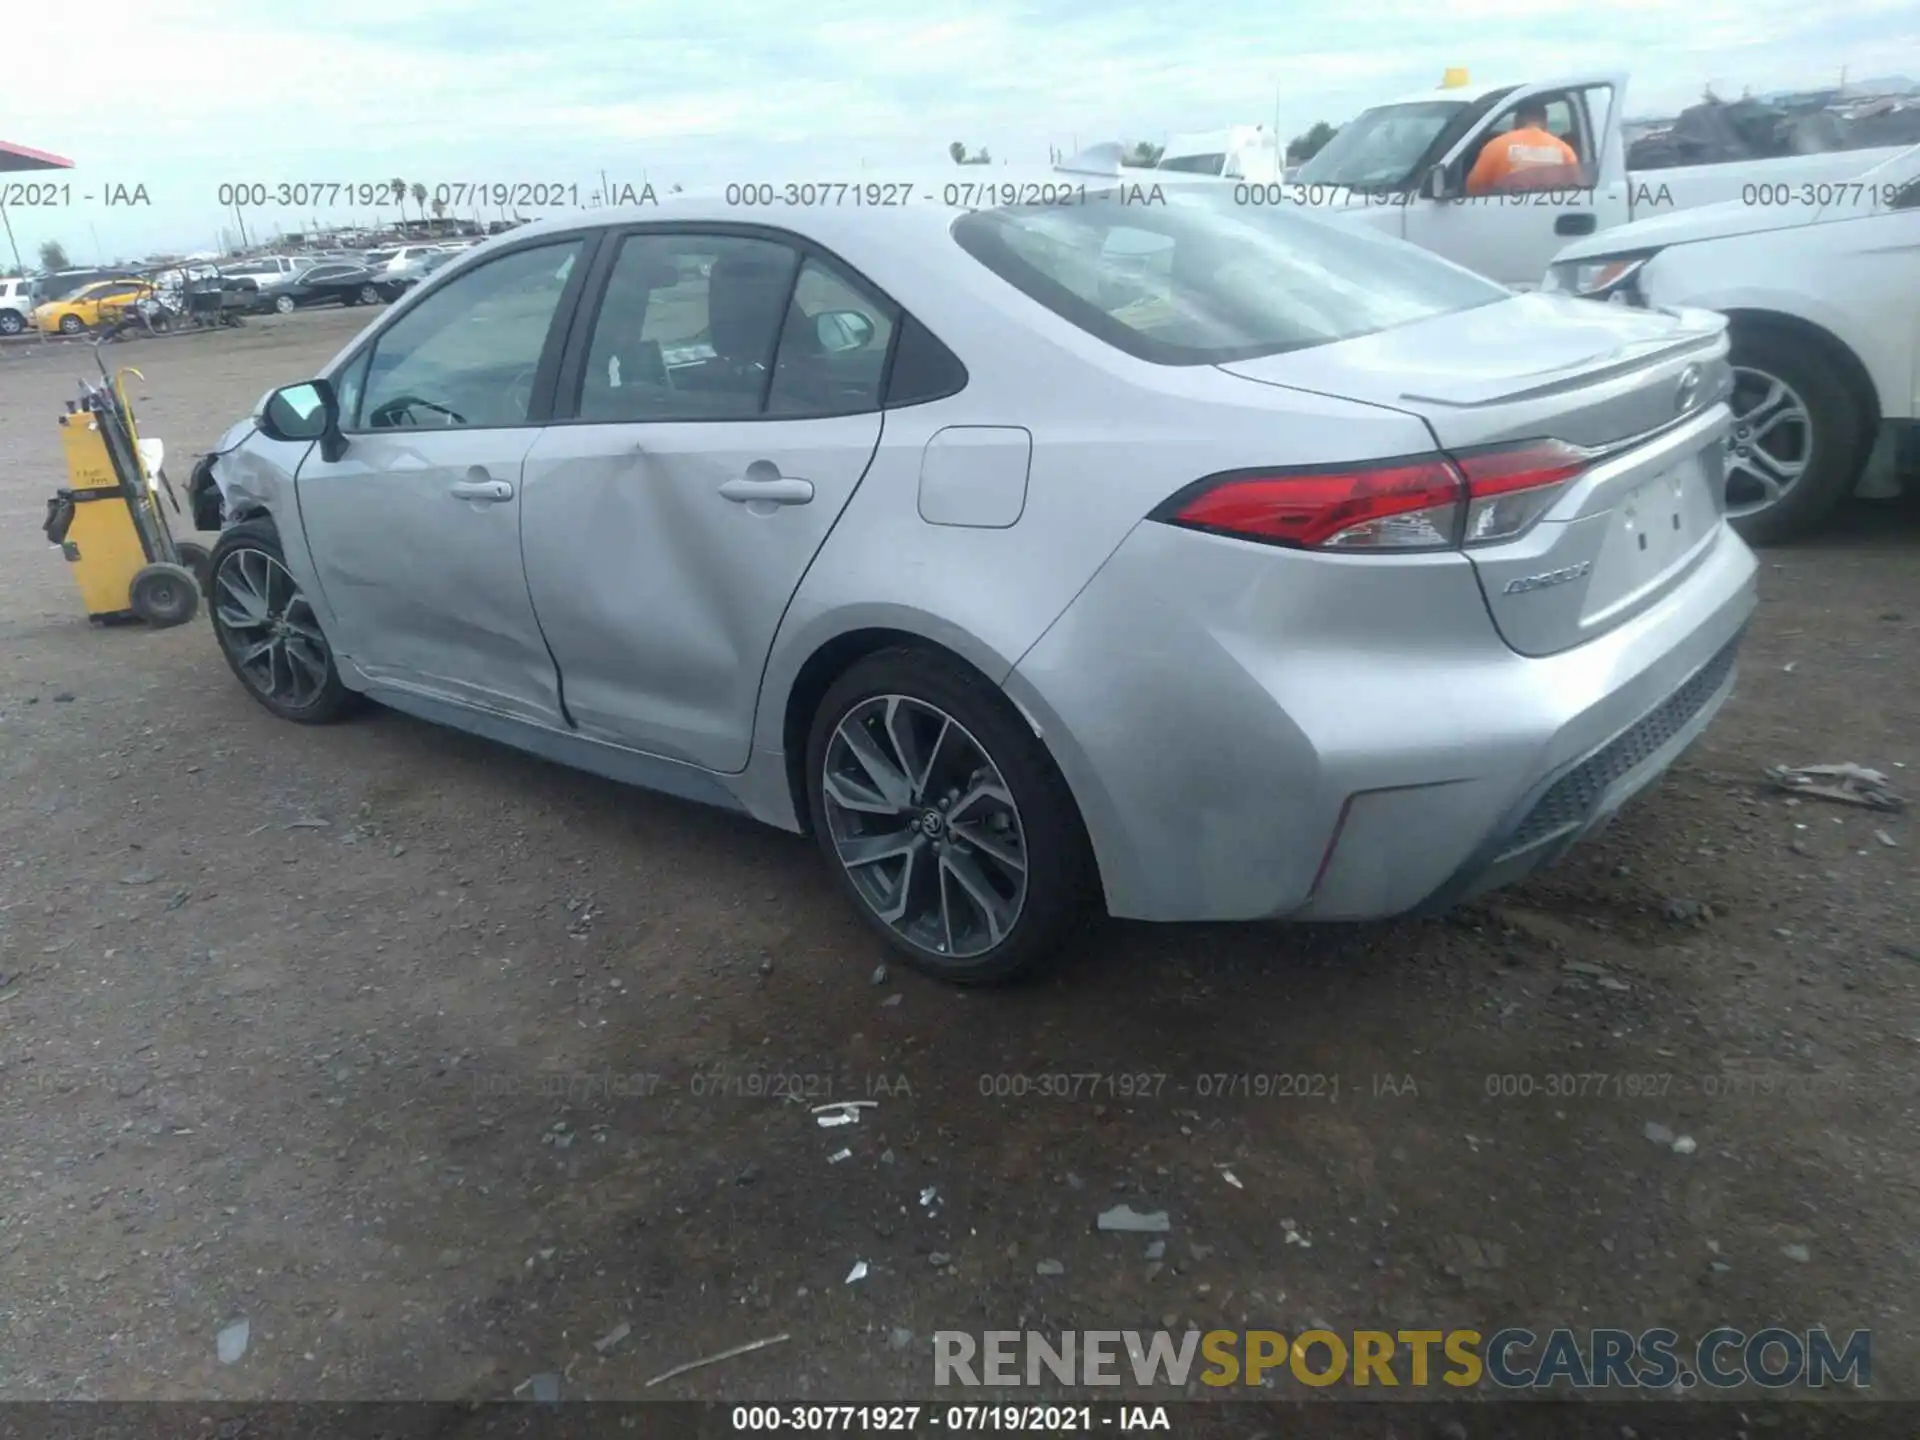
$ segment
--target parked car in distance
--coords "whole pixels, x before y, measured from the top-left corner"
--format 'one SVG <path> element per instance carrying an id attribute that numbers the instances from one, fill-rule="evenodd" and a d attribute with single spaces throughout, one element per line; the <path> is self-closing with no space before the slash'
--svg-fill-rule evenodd
<path id="1" fill-rule="evenodd" d="M 1704 310 L 1657 313 L 1508 290 L 1399 241 L 1182 185 L 1152 206 L 1118 204 L 1117 182 L 1076 206 L 809 208 L 743 233 L 721 195 L 671 197 L 640 226 L 629 209 L 544 219 L 432 278 L 311 380 L 276 389 L 221 440 L 191 488 L 196 514 L 225 524 L 211 563 L 212 628 L 237 680 L 274 715 L 310 724 L 344 716 L 358 695 L 618 780 L 728 807 L 814 838 L 835 882 L 882 941 L 928 973 L 967 983 L 1013 976 L 1065 945 L 1087 898 L 1145 920 L 1354 919 L 1436 910 L 1549 864 L 1661 774 L 1730 693 L 1738 644 L 1755 606 L 1755 560 L 1722 511 L 1729 372 L 1725 319 Z M 1020 168 L 994 181 L 1060 183 L 1063 171 Z"/>
<path id="2" fill-rule="evenodd" d="M 84 286 L 103 280 L 127 278 L 125 269 L 116 267 L 100 268 L 75 268 L 54 272 L 48 272 L 32 277 L 30 293 L 35 306 L 51 301 L 63 299 Z"/>
<path id="3" fill-rule="evenodd" d="M 1700 306 L 1730 315 L 1733 424 L 1727 461 L 1728 508 L 1733 525 L 1756 545 L 1788 540 L 1806 534 L 1861 485 L 1872 450 L 1920 420 L 1920 146 L 1837 183 L 1762 188 L 1760 203 L 1736 200 L 1639 221 L 1572 243 L 1546 272 L 1542 288 L 1637 308 Z M 1886 495 L 1900 493 L 1896 467 L 1888 466 Z"/>
<path id="4" fill-rule="evenodd" d="M 25 277 L 0 278 L 0 336 L 18 336 L 29 326 L 34 305 L 32 297 L 32 281 Z"/>
<path id="5" fill-rule="evenodd" d="M 127 309 L 142 300 L 154 298 L 158 294 L 156 285 L 144 280 L 124 277 L 87 284 L 63 298 L 42 303 L 33 310 L 32 319 L 36 327 L 46 332 L 73 335 L 118 320 Z"/>
<path id="6" fill-rule="evenodd" d="M 326 304 L 356 305 L 387 303 L 403 293 L 405 286 L 389 277 L 384 271 L 376 271 L 356 262 L 325 262 L 312 267 L 274 291 L 267 303 L 279 313 L 287 313 L 296 308 Z"/>

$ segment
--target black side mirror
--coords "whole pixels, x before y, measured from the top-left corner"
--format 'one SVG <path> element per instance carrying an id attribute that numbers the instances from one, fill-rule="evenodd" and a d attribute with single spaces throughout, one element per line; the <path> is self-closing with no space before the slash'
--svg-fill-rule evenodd
<path id="1" fill-rule="evenodd" d="M 339 410 L 337 396 L 330 382 L 323 378 L 280 388 L 270 393 L 262 405 L 256 421 L 261 433 L 270 439 L 293 442 L 323 440 L 339 435 Z"/>

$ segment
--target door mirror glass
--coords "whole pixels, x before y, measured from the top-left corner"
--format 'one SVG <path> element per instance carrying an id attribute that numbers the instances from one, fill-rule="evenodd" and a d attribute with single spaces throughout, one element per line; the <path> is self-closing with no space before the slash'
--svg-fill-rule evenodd
<path id="1" fill-rule="evenodd" d="M 875 332 L 873 323 L 866 315 L 850 310 L 835 310 L 821 313 L 815 317 L 815 326 L 821 349 L 828 354 L 841 353 L 863 349 L 871 340 Z"/>
<path id="2" fill-rule="evenodd" d="M 1436 166 L 1426 174 L 1420 191 L 1425 197 L 1436 201 L 1448 198 L 1448 190 L 1447 175 L 1444 167 Z"/>
<path id="3" fill-rule="evenodd" d="M 337 406 L 331 385 L 322 379 L 284 387 L 271 393 L 263 404 L 258 420 L 260 429 L 269 439 L 289 441 L 308 441 L 320 439 L 337 425 Z"/>

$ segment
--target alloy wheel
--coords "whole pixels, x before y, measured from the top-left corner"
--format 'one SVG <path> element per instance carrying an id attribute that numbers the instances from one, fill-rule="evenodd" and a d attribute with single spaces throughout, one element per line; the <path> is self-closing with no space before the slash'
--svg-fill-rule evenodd
<path id="1" fill-rule="evenodd" d="M 226 555 L 213 579 L 213 610 L 222 639 L 244 680 L 258 693 L 297 710 L 317 700 L 329 677 L 330 653 L 315 616 L 292 576 L 278 560 L 261 549 L 240 548 Z"/>
<path id="2" fill-rule="evenodd" d="M 1774 507 L 1798 484 L 1813 460 L 1814 439 L 1811 412 L 1798 392 L 1775 376 L 1754 369 L 1734 367 L 1732 400 L 1733 422 L 1726 444 L 1727 515 L 1735 519 Z"/>
<path id="3" fill-rule="evenodd" d="M 862 700 L 841 719 L 828 743 L 821 776 L 823 807 L 836 854 L 860 898 L 896 933 L 921 950 L 950 959 L 970 959 L 994 948 L 1010 935 L 1024 908 L 1028 885 L 1025 831 L 1017 805 L 997 766 L 970 731 L 936 706 L 912 697 L 888 693 Z"/>

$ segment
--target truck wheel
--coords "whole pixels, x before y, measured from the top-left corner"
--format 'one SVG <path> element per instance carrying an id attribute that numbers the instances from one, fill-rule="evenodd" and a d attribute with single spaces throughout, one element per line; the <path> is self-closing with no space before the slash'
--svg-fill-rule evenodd
<path id="1" fill-rule="evenodd" d="M 1752 545 L 1769 545 L 1800 538 L 1821 523 L 1856 482 L 1865 457 L 1861 444 L 1864 431 L 1860 401 L 1828 356 L 1811 344 L 1768 327 L 1747 325 L 1734 328 L 1730 359 L 1734 374 L 1733 425 L 1726 447 L 1727 516 L 1735 529 Z"/>
<path id="2" fill-rule="evenodd" d="M 130 585 L 129 600 L 131 609 L 139 619 L 156 628 L 168 628 L 187 623 L 197 612 L 200 590 L 199 584 L 193 572 L 184 566 L 165 562 L 146 565 L 136 573 Z"/>

